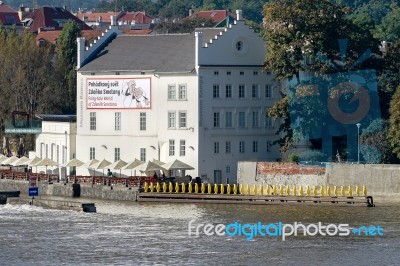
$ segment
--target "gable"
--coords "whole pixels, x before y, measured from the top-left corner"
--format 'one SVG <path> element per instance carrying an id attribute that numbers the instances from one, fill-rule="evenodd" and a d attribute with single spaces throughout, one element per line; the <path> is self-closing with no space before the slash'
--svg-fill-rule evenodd
<path id="1" fill-rule="evenodd" d="M 259 65 L 259 66 L 263 65 L 266 53 L 266 48 L 264 40 L 247 25 L 242 21 L 238 21 L 229 28 L 221 29 L 221 33 L 209 40 L 203 33 L 203 42 L 207 42 L 206 47 L 201 47 L 199 50 L 199 65 L 246 65 L 250 66 Z"/>

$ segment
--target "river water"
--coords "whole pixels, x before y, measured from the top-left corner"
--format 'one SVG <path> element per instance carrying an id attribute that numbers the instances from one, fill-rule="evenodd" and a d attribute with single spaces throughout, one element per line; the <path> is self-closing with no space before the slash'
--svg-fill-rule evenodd
<path id="1" fill-rule="evenodd" d="M 370 208 L 363 207 L 301 206 L 259 206 L 237 205 L 140 203 L 132 202 L 96 201 L 97 213 L 87 213 L 72 211 L 49 209 L 26 205 L 0 205 L 0 265 L 180 265 L 353 265 L 400 265 L 400 204 L 395 204 Z M 188 235 L 188 222 L 194 219 L 193 227 L 201 223 L 223 224 L 227 225 L 235 222 L 254 224 L 260 222 L 264 224 L 300 222 L 304 224 L 349 224 L 351 228 L 374 225 L 383 228 L 383 235 L 370 236 L 349 234 L 349 236 L 313 236 L 300 234 L 296 236 L 288 236 L 284 242 L 281 237 L 257 236 L 250 240 L 243 236 L 214 235 L 208 236 L 202 231 L 196 236 L 194 227 L 191 236 Z"/>

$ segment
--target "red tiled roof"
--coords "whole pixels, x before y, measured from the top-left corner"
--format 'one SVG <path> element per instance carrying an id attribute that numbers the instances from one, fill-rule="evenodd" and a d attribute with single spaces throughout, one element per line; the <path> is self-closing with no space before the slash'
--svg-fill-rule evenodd
<path id="1" fill-rule="evenodd" d="M 198 17 L 206 18 L 207 19 L 211 19 L 216 22 L 220 22 L 226 18 L 226 17 L 231 16 L 235 17 L 235 14 L 232 13 L 227 10 L 211 10 L 209 11 L 199 11 L 194 13 L 193 16 Z"/>
<path id="2" fill-rule="evenodd" d="M 127 35 L 148 35 L 153 31 L 150 29 L 135 30 L 129 29 L 123 29 L 122 32 Z"/>
<path id="3" fill-rule="evenodd" d="M 60 34 L 61 30 L 56 30 L 52 31 L 42 31 L 36 35 L 36 40 L 38 43 L 41 39 L 45 40 L 50 43 L 55 44 L 59 34 Z"/>
<path id="4" fill-rule="evenodd" d="M 17 13 L 17 11 L 6 5 L 0 1 L 0 13 Z"/>
<path id="5" fill-rule="evenodd" d="M 130 22 L 134 21 L 138 23 L 151 23 L 154 18 L 144 12 L 127 12 L 123 14 L 122 14 L 118 20 L 118 22 L 126 22 L 130 23 Z"/>
<path id="6" fill-rule="evenodd" d="M 25 18 L 31 18 L 34 22 L 28 27 L 28 31 L 37 32 L 39 28 L 53 28 L 56 30 L 60 30 L 62 29 L 57 22 L 57 20 L 63 20 L 65 21 L 70 20 L 74 20 L 83 30 L 87 30 L 92 29 L 82 21 L 76 17 L 68 11 L 62 8 L 56 7 L 43 7 L 36 10 L 32 13 L 26 16 Z"/>
<path id="7" fill-rule="evenodd" d="M 52 31 L 43 31 L 39 32 L 36 36 L 36 41 L 38 42 L 42 39 L 53 44 L 56 44 L 56 41 L 61 31 L 62 30 L 56 30 Z M 91 40 L 95 38 L 96 38 L 102 34 L 102 31 L 100 30 L 82 30 L 81 33 L 82 36 L 85 37 L 86 40 Z"/>
<path id="8" fill-rule="evenodd" d="M 100 18 L 101 18 L 101 22 L 106 23 L 111 23 L 111 16 L 116 16 L 117 18 L 123 13 L 121 12 L 87 12 L 82 13 L 77 13 L 76 16 L 77 17 L 84 22 L 85 18 L 87 19 L 87 22 L 95 22 Z"/>
<path id="9" fill-rule="evenodd" d="M 0 22 L 4 25 L 21 25 L 21 21 L 20 20 L 17 11 L 16 11 L 3 3 L 0 0 Z"/>

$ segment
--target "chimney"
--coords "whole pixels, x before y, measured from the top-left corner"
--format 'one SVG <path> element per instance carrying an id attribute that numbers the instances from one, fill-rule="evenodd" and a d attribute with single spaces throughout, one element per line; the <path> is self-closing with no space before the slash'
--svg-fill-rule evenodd
<path id="1" fill-rule="evenodd" d="M 243 20 L 242 15 L 242 10 L 236 10 L 237 20 L 238 21 Z"/>
<path id="2" fill-rule="evenodd" d="M 189 17 L 193 16 L 193 9 L 189 9 Z"/>
<path id="3" fill-rule="evenodd" d="M 110 16 L 111 20 L 111 26 L 116 26 L 117 25 L 116 16 Z"/>
<path id="4" fill-rule="evenodd" d="M 77 40 L 77 69 L 78 69 L 82 66 L 85 59 L 85 54 L 84 56 L 85 50 L 85 38 L 83 37 L 78 37 Z"/>
<path id="5" fill-rule="evenodd" d="M 195 50 L 195 65 L 196 69 L 198 68 L 199 64 L 199 60 L 200 56 L 199 54 L 202 47 L 202 41 L 203 33 L 201 32 L 195 32 L 196 43 Z"/>

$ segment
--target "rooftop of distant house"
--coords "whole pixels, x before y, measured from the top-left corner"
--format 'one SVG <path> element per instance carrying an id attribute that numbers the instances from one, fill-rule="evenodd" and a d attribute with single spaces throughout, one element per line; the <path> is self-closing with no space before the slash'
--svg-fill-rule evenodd
<path id="1" fill-rule="evenodd" d="M 118 24 L 130 24 L 134 22 L 137 23 L 151 23 L 155 19 L 144 11 L 134 12 L 126 12 L 122 11 L 120 12 L 79 12 L 75 14 L 79 19 L 87 23 L 98 23 L 111 24 L 111 16 L 115 16 Z"/>
<path id="2" fill-rule="evenodd" d="M 82 30 L 90 30 L 91 28 L 78 18 L 64 8 L 58 7 L 42 7 L 26 15 L 25 15 L 22 21 L 24 25 L 29 31 L 34 32 L 38 32 L 42 29 L 47 30 L 61 30 L 66 22 L 69 20 L 73 20 L 79 25 Z"/>
<path id="3" fill-rule="evenodd" d="M 0 23 L 6 26 L 16 25 L 19 26 L 21 25 L 21 22 L 18 15 L 18 12 L 10 7 L 4 4 L 4 2 L 0 1 Z"/>
<path id="4" fill-rule="evenodd" d="M 212 19 L 214 22 L 218 23 L 224 20 L 228 17 L 230 17 L 234 19 L 236 18 L 236 15 L 228 10 L 210 10 L 208 11 L 199 11 L 192 13 L 189 14 L 189 16 L 199 17 L 208 19 Z"/>

